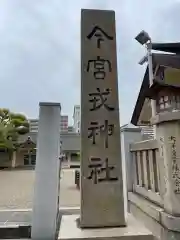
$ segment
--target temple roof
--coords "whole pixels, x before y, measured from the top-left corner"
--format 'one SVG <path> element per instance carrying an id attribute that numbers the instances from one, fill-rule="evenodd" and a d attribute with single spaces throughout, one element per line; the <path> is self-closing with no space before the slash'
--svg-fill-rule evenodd
<path id="1" fill-rule="evenodd" d="M 169 85 L 169 84 L 162 82 L 164 81 L 154 80 L 154 82 L 151 86 L 147 92 L 147 97 L 151 99 L 154 99 L 155 100 L 158 93 L 163 90 L 167 89 L 172 91 L 175 92 L 179 92 L 180 88 L 180 85 Z"/>
<path id="2" fill-rule="evenodd" d="M 153 67 L 154 79 L 154 83 L 151 87 L 151 92 L 149 87 L 149 71 L 148 66 L 147 66 L 141 86 L 134 110 L 132 115 L 131 122 L 133 124 L 137 126 L 140 125 L 146 125 L 150 124 L 150 119 L 152 115 L 152 113 L 149 96 L 152 97 L 152 93 L 155 94 L 155 90 L 156 90 L 162 87 L 168 87 L 179 88 L 180 84 L 180 56 L 173 54 L 157 54 L 157 53 L 152 55 Z"/>
<path id="3" fill-rule="evenodd" d="M 30 149 L 34 149 L 36 147 L 36 143 L 31 140 L 32 139 L 27 139 L 27 140 L 19 144 L 20 149 L 21 148 Z"/>
<path id="4" fill-rule="evenodd" d="M 180 43 L 178 42 L 176 43 L 152 43 L 152 49 L 155 50 L 166 52 L 174 53 L 179 54 L 180 52 Z"/>

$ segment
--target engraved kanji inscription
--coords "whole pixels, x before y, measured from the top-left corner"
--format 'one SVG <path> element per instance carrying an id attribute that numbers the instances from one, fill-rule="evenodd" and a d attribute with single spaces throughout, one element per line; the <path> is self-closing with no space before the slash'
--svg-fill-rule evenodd
<path id="1" fill-rule="evenodd" d="M 164 155 L 164 140 L 161 136 L 160 138 L 160 144 L 161 142 L 160 147 L 161 152 L 160 150 L 160 156 L 163 157 Z"/>
<path id="2" fill-rule="evenodd" d="M 87 72 L 93 71 L 93 75 L 96 80 L 104 80 L 106 76 L 106 72 L 110 72 L 112 71 L 111 62 L 108 60 L 106 60 L 102 58 L 99 56 L 97 56 L 97 59 L 89 60 L 87 66 Z"/>
<path id="3" fill-rule="evenodd" d="M 108 35 L 107 33 L 98 26 L 95 26 L 92 30 L 88 35 L 87 37 L 90 41 L 94 36 L 97 40 L 97 47 L 100 48 L 101 48 L 101 42 L 104 42 L 106 38 L 108 40 L 113 40 L 113 37 Z"/>
<path id="4" fill-rule="evenodd" d="M 95 145 L 96 143 L 96 135 L 100 134 L 99 133 L 99 129 L 98 122 L 91 122 L 91 125 L 88 129 L 89 133 L 88 138 L 92 139 L 92 144 Z"/>
<path id="5" fill-rule="evenodd" d="M 107 119 L 106 121 L 105 119 L 105 123 L 103 125 L 99 125 L 98 122 L 91 122 L 91 125 L 88 129 L 89 133 L 88 138 L 92 140 L 92 144 L 96 144 L 96 135 L 99 135 L 103 137 L 104 138 L 104 142 L 105 148 L 108 148 L 109 144 L 108 143 L 108 137 L 113 135 L 114 129 L 114 124 L 109 124 Z"/>
<path id="6" fill-rule="evenodd" d="M 164 169 L 164 173 L 163 177 L 164 183 L 164 190 L 163 194 L 164 196 L 167 191 L 167 186 L 168 180 L 166 172 L 166 169 L 164 161 L 163 160 L 163 165 L 162 166 Z M 162 157 L 163 159 L 164 155 L 164 138 L 162 137 L 160 137 L 160 157 Z"/>
<path id="7" fill-rule="evenodd" d="M 101 92 L 100 88 L 97 88 L 97 92 L 93 93 L 89 93 L 89 96 L 92 97 L 89 101 L 91 104 L 92 102 L 92 108 L 90 108 L 90 111 L 93 111 L 99 109 L 104 106 L 105 109 L 109 111 L 113 111 L 114 109 L 115 108 L 110 106 L 106 103 L 107 101 L 107 97 L 110 93 L 110 89 L 108 88 L 104 90 L 106 91 Z"/>
<path id="8" fill-rule="evenodd" d="M 172 136 L 168 138 L 170 139 L 169 140 L 171 144 L 171 149 L 172 165 L 172 177 L 174 181 L 175 187 L 174 191 L 176 194 L 180 194 L 180 171 L 179 167 L 177 163 L 176 145 L 176 137 Z"/>
<path id="9" fill-rule="evenodd" d="M 113 171 L 115 168 L 114 166 L 110 166 L 109 163 L 108 158 L 105 159 L 105 161 L 102 161 L 102 159 L 97 157 L 94 157 L 90 159 L 90 164 L 88 166 L 90 170 L 90 173 L 87 179 L 92 180 L 94 184 L 98 184 L 99 182 L 112 181 L 117 181 L 119 177 L 113 176 Z"/>

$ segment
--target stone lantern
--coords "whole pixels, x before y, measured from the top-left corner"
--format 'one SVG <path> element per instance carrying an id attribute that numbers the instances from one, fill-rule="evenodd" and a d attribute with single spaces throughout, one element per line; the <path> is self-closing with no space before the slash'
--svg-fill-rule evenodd
<path id="1" fill-rule="evenodd" d="M 156 114 L 159 114 L 167 112 L 171 112 L 180 110 L 180 84 L 179 86 L 171 85 L 167 84 L 162 81 L 155 80 L 153 84 L 149 89 L 147 93 L 147 97 L 156 101 Z"/>
<path id="2" fill-rule="evenodd" d="M 149 84 L 148 67 L 147 67 L 133 114 L 131 121 L 132 124 L 139 125 L 144 121 L 151 125 L 156 125 L 156 137 L 159 147 L 159 151 L 158 163 L 160 171 L 160 189 L 165 211 L 171 215 L 180 217 L 180 56 L 167 54 L 154 54 L 153 59 L 153 69 L 154 79 L 153 83 L 150 87 Z M 151 105 L 149 103 L 152 99 L 156 101 L 156 114 L 152 117 Z"/>
<path id="3" fill-rule="evenodd" d="M 171 85 L 158 80 L 154 80 L 154 82 L 147 92 L 147 96 L 151 99 L 156 100 L 156 115 L 151 119 L 151 123 L 156 126 L 156 137 L 159 144 L 159 165 L 160 173 L 161 191 L 164 201 L 164 208 L 166 211 L 168 213 L 175 216 L 180 216 L 180 146 L 180 85 Z"/>

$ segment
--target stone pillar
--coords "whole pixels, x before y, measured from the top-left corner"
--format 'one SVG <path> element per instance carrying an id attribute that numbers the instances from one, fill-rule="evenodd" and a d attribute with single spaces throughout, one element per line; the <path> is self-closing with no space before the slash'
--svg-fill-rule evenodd
<path id="1" fill-rule="evenodd" d="M 124 206 L 124 197 L 121 152 L 119 114 L 118 85 L 117 76 L 116 42 L 115 23 L 115 15 L 114 11 L 92 10 L 87 10 L 83 9 L 81 13 L 81 56 L 82 60 L 81 85 L 81 204 L 80 227 L 105 227 L 126 226 Z"/>
<path id="2" fill-rule="evenodd" d="M 132 157 L 129 147 L 131 143 L 141 141 L 142 139 L 141 128 L 135 127 L 134 128 L 130 127 L 124 127 L 126 128 L 121 128 L 121 147 L 122 159 L 124 163 L 125 161 L 126 172 L 125 170 L 126 175 L 127 191 L 130 192 L 133 190 L 133 171 L 132 167 L 133 167 Z"/>
<path id="3" fill-rule="evenodd" d="M 12 156 L 12 168 L 15 168 L 16 166 L 16 151 L 13 151 Z"/>
<path id="4" fill-rule="evenodd" d="M 37 143 L 37 148 L 36 165 L 35 172 L 34 195 L 33 207 L 32 228 L 32 239 L 55 239 L 58 209 L 59 209 L 58 203 L 59 189 L 59 174 L 60 160 L 59 162 L 60 148 L 60 103 L 40 103 L 39 123 Z"/>
<path id="5" fill-rule="evenodd" d="M 165 211 L 175 216 L 180 216 L 180 110 L 175 112 L 168 112 L 158 115 L 153 119 L 153 123 L 157 123 L 157 140 L 159 141 L 160 149 L 160 156 L 159 162 L 161 189 L 162 198 L 164 201 L 164 207 Z"/>
<path id="6" fill-rule="evenodd" d="M 70 167 L 71 161 L 71 152 L 67 152 L 67 162 Z"/>
<path id="7" fill-rule="evenodd" d="M 82 9 L 81 12 L 81 76 L 81 166 L 80 170 L 81 186 L 80 190 L 81 194 L 80 219 L 78 215 L 62 215 L 61 224 L 58 239 L 65 240 L 79 239 L 90 240 L 100 239 L 103 240 L 107 239 L 132 240 L 153 240 L 153 235 L 142 226 L 129 214 L 126 222 L 126 213 L 124 209 L 124 198 L 123 175 L 122 171 L 125 169 L 121 156 L 120 126 L 119 119 L 118 85 L 117 76 L 116 44 L 115 21 L 115 12 L 107 10 L 98 10 Z"/>

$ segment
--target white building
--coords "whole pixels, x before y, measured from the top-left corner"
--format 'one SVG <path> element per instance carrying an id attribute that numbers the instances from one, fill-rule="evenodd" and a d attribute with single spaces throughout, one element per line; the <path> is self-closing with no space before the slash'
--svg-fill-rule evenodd
<path id="1" fill-rule="evenodd" d="M 81 112 L 80 107 L 80 105 L 75 105 L 74 108 L 73 116 L 74 124 L 73 125 L 75 132 L 80 132 L 80 121 L 81 115 L 80 110 Z"/>
<path id="2" fill-rule="evenodd" d="M 66 115 L 61 115 L 61 119 L 60 124 L 61 132 L 68 132 L 68 116 Z M 30 132 L 38 132 L 38 121 L 40 120 L 36 119 L 29 119 L 30 127 Z"/>
<path id="3" fill-rule="evenodd" d="M 154 130 L 153 126 L 140 126 L 142 130 L 142 134 L 145 138 L 150 139 L 154 138 Z"/>
<path id="4" fill-rule="evenodd" d="M 121 125 L 121 129 L 126 128 L 139 128 L 141 129 L 141 133 L 144 140 L 150 139 L 154 138 L 154 131 L 153 126 L 134 126 L 133 124 L 129 123 L 130 124 L 126 124 L 122 126 Z"/>

